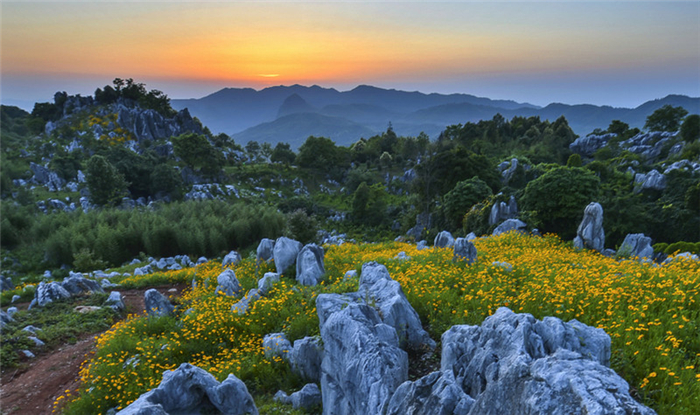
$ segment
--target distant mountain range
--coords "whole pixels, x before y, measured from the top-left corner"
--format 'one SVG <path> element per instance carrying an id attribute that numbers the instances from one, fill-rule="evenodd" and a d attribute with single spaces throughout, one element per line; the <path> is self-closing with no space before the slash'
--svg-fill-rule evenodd
<path id="1" fill-rule="evenodd" d="M 271 143 L 288 142 L 296 149 L 311 135 L 329 137 L 340 145 L 349 145 L 362 137 L 366 138 L 385 131 L 390 123 L 397 134 L 415 136 L 422 131 L 434 138 L 449 125 L 489 119 L 498 113 L 509 119 L 515 116 L 535 116 L 553 121 L 563 115 L 577 135 L 585 135 L 597 128 L 605 129 L 615 119 L 628 123 L 632 127 L 642 128 L 648 115 L 664 105 L 681 106 L 691 113 L 700 113 L 700 99 L 679 95 L 672 95 L 645 103 L 636 108 L 614 108 L 609 106 L 550 104 L 545 107 L 505 100 L 496 100 L 465 94 L 427 94 L 361 85 L 352 90 L 341 92 L 335 89 L 310 86 L 293 85 L 272 87 L 257 91 L 250 88 L 226 88 L 202 98 L 172 100 L 171 105 L 178 110 L 186 108 L 214 133 L 225 132 L 242 144 L 252 140 Z"/>

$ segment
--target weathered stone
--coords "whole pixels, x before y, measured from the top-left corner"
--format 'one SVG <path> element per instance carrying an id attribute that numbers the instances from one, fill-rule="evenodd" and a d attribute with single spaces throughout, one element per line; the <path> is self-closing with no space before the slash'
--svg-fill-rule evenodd
<path id="1" fill-rule="evenodd" d="M 76 295 L 87 292 L 102 293 L 105 291 L 100 284 L 96 281 L 85 278 L 81 276 L 72 276 L 67 278 L 61 283 L 62 287 L 72 295 Z"/>
<path id="2" fill-rule="evenodd" d="M 495 235 L 499 235 L 504 233 L 513 231 L 522 232 L 526 231 L 527 224 L 522 221 L 518 219 L 507 219 L 495 228 L 492 234 Z"/>
<path id="3" fill-rule="evenodd" d="M 425 249 L 429 248 L 428 247 L 427 241 L 423 240 L 422 240 L 418 242 L 416 248 L 419 251 Z"/>
<path id="4" fill-rule="evenodd" d="M 585 208 L 583 218 L 577 230 L 577 235 L 574 239 L 574 247 L 581 249 L 586 248 L 601 251 L 604 249 L 605 237 L 603 226 L 603 208 L 598 202 L 592 202 Z"/>
<path id="5" fill-rule="evenodd" d="M 321 388 L 324 414 L 343 415 L 363 414 L 367 415 L 384 414 L 390 399 L 397 387 L 408 378 L 408 355 L 398 347 L 398 336 L 393 328 L 381 322 L 377 311 L 365 304 L 350 304 L 345 308 L 332 314 L 321 327 L 321 335 L 325 349 L 321 369 Z"/>
<path id="6" fill-rule="evenodd" d="M 260 261 L 268 261 L 273 259 L 275 242 L 273 239 L 263 238 L 260 242 L 257 248 L 256 252 L 257 260 Z"/>
<path id="7" fill-rule="evenodd" d="M 609 140 L 617 137 L 617 134 L 613 133 L 609 133 L 600 135 L 591 134 L 584 137 L 580 137 L 575 140 L 569 146 L 570 150 L 583 156 L 590 157 L 599 149 L 606 146 Z"/>
<path id="8" fill-rule="evenodd" d="M 28 339 L 33 342 L 35 347 L 41 347 L 45 346 L 45 343 L 36 337 L 32 336 L 28 336 Z"/>
<path id="9" fill-rule="evenodd" d="M 651 244 L 651 238 L 646 236 L 642 232 L 637 234 L 627 234 L 617 254 L 627 255 L 641 259 L 645 258 L 652 259 L 654 254 L 654 250 Z"/>
<path id="10" fill-rule="evenodd" d="M 547 317 L 540 321 L 528 314 L 516 314 L 506 308 L 500 308 L 479 326 L 454 326 L 442 335 L 442 349 L 441 371 L 451 371 L 462 390 L 475 400 L 469 414 L 502 414 L 506 413 L 551 414 L 653 414 L 654 412 L 638 403 L 630 397 L 627 383 L 608 367 L 610 356 L 610 337 L 602 330 L 587 326 L 575 320 L 565 323 L 555 317 Z"/>
<path id="11" fill-rule="evenodd" d="M 242 289 L 235 275 L 235 272 L 231 269 L 226 269 L 218 276 L 217 281 L 218 284 L 215 291 L 217 294 L 221 294 L 229 296 L 236 296 Z"/>
<path id="12" fill-rule="evenodd" d="M 297 374 L 308 381 L 319 382 L 321 377 L 321 365 L 323 357 L 323 348 L 318 337 L 305 337 L 302 339 L 296 340 L 289 355 L 289 358 L 293 372 Z"/>
<path id="13" fill-rule="evenodd" d="M 125 310 L 125 305 L 122 299 L 120 292 L 116 291 L 111 291 L 108 298 L 105 302 L 105 306 L 111 307 L 114 311 L 120 312 Z"/>
<path id="14" fill-rule="evenodd" d="M 320 390 L 315 383 L 311 383 L 305 385 L 301 390 L 290 395 L 291 404 L 294 409 L 301 409 L 308 412 L 321 404 L 322 400 L 322 395 Z"/>
<path id="15" fill-rule="evenodd" d="M 502 262 L 498 261 L 494 261 L 493 263 L 492 261 L 492 266 L 501 268 L 506 272 L 511 272 L 513 268 L 513 265 L 509 263 L 504 261 Z"/>
<path id="16" fill-rule="evenodd" d="M 421 415 L 467 415 L 475 400 L 467 395 L 456 383 L 453 372 L 448 370 L 443 372 L 434 372 L 419 379 L 414 382 L 408 381 L 399 386 L 390 401 L 387 411 L 387 415 L 402 415 L 406 414 Z"/>
<path id="17" fill-rule="evenodd" d="M 289 360 L 289 356 L 292 349 L 292 345 L 283 333 L 271 333 L 264 336 L 263 341 L 263 351 L 266 358 L 272 361 L 276 356 L 285 360 Z"/>
<path id="18" fill-rule="evenodd" d="M 36 306 L 42 307 L 49 303 L 57 300 L 69 298 L 71 294 L 60 284 L 58 282 L 54 282 L 46 283 L 42 281 L 37 288 L 35 294 Z"/>
<path id="19" fill-rule="evenodd" d="M 314 244 L 308 244 L 301 249 L 296 258 L 296 279 L 301 285 L 314 286 L 318 284 L 325 273 L 324 260 L 324 252 L 322 248 Z"/>
<path id="20" fill-rule="evenodd" d="M 268 294 L 273 287 L 275 283 L 280 282 L 280 274 L 269 272 L 264 274 L 264 275 L 258 282 L 258 290 L 259 294 L 264 296 Z"/>
<path id="21" fill-rule="evenodd" d="M 75 306 L 73 310 L 78 313 L 83 314 L 91 313 L 96 311 L 100 311 L 101 307 L 95 306 Z"/>
<path id="22" fill-rule="evenodd" d="M 635 174 L 635 184 L 640 184 L 640 188 L 637 189 L 646 190 L 650 190 L 663 191 L 666 187 L 666 179 L 665 175 L 661 173 L 656 170 L 652 170 L 646 174 Z"/>
<path id="23" fill-rule="evenodd" d="M 465 238 L 459 238 L 455 241 L 454 250 L 453 261 L 465 261 L 468 265 L 472 265 L 477 259 L 477 252 L 476 248 L 473 243 L 469 241 Z"/>
<path id="24" fill-rule="evenodd" d="M 174 308 L 167 298 L 160 293 L 155 289 L 150 289 L 145 292 L 145 309 L 149 315 L 154 316 L 164 316 L 172 314 Z"/>
<path id="25" fill-rule="evenodd" d="M 0 292 L 5 291 L 11 290 L 15 288 L 11 278 L 8 276 L 0 276 Z"/>
<path id="26" fill-rule="evenodd" d="M 177 370 L 164 372 L 162 381 L 158 387 L 142 395 L 135 401 L 117 414 L 122 415 L 137 415 L 153 413 L 160 414 L 176 413 L 189 414 L 197 414 L 203 411 L 217 411 L 228 415 L 259 414 L 254 401 L 243 382 L 231 374 L 221 384 L 207 371 L 184 362 Z"/>
<path id="27" fill-rule="evenodd" d="M 276 240 L 273 251 L 273 256 L 276 268 L 277 274 L 283 274 L 296 260 L 300 250 L 302 249 L 302 244 L 299 242 L 285 237 L 281 237 Z"/>
<path id="28" fill-rule="evenodd" d="M 232 306 L 231 311 L 240 314 L 245 314 L 247 310 L 253 302 L 260 298 L 261 294 L 259 293 L 257 289 L 251 289 L 244 297 Z"/>
<path id="29" fill-rule="evenodd" d="M 9 315 L 11 317 L 16 313 L 18 312 L 18 308 L 16 307 L 9 307 L 6 312 L 8 316 Z"/>
<path id="30" fill-rule="evenodd" d="M 222 262 L 222 266 L 224 267 L 229 265 L 233 266 L 238 265 L 241 261 L 242 259 L 240 255 L 237 251 L 231 251 L 223 258 Z"/>
<path id="31" fill-rule="evenodd" d="M 450 248 L 454 246 L 454 238 L 450 232 L 446 231 L 441 231 L 435 238 L 434 243 L 434 247 L 439 248 Z"/>
<path id="32" fill-rule="evenodd" d="M 15 302 L 20 300 L 22 298 L 18 295 L 13 295 L 11 301 L 11 303 L 15 303 Z"/>
<path id="33" fill-rule="evenodd" d="M 39 185 L 45 186 L 49 191 L 58 191 L 62 189 L 65 184 L 65 181 L 59 177 L 57 173 L 54 172 L 43 166 L 37 164 L 33 162 L 30 162 L 30 168 L 34 175 L 31 180 L 33 182 Z"/>
<path id="34" fill-rule="evenodd" d="M 11 315 L 7 312 L 0 310 L 0 327 L 4 327 L 7 323 L 8 324 L 15 321 L 14 320 Z"/>

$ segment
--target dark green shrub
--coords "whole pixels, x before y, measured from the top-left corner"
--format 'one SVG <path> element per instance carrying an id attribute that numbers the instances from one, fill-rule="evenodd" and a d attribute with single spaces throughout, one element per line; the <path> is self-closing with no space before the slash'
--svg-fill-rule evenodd
<path id="1" fill-rule="evenodd" d="M 448 192 L 443 198 L 443 210 L 446 221 L 446 229 L 452 231 L 461 228 L 465 214 L 470 211 L 471 207 L 492 195 L 492 190 L 485 182 L 477 177 L 474 177 L 470 179 L 458 182 L 453 189 Z"/>
<path id="2" fill-rule="evenodd" d="M 682 241 L 678 242 L 672 243 L 667 246 L 664 252 L 669 255 L 678 252 L 690 252 L 694 254 L 700 254 L 700 248 L 697 243 L 685 242 Z"/>
<path id="3" fill-rule="evenodd" d="M 305 244 L 312 242 L 316 239 L 317 227 L 318 229 L 316 218 L 312 215 L 308 215 L 304 210 L 300 209 L 287 215 L 289 233 L 289 237 Z"/>
<path id="4" fill-rule="evenodd" d="M 665 251 L 667 248 L 669 244 L 661 242 L 659 243 L 653 244 L 653 248 L 655 253 L 665 253 Z"/>

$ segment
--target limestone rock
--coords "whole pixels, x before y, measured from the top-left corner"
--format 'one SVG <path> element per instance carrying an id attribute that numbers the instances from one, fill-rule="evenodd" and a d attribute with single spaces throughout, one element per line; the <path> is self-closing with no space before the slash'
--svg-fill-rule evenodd
<path id="1" fill-rule="evenodd" d="M 454 248 L 454 252 L 453 261 L 465 261 L 468 265 L 472 265 L 477 259 L 477 252 L 476 248 L 473 243 L 469 241 L 465 238 L 458 238 L 455 242 Z"/>
<path id="2" fill-rule="evenodd" d="M 235 275 L 235 272 L 231 269 L 226 269 L 218 276 L 217 281 L 218 284 L 215 291 L 217 294 L 221 294 L 229 296 L 236 296 L 242 289 Z"/>
<path id="3" fill-rule="evenodd" d="M 414 382 L 408 381 L 403 383 L 396 391 L 390 401 L 387 411 L 387 415 L 402 415 L 406 414 L 421 415 L 467 415 L 475 400 L 467 395 L 456 383 L 453 372 L 448 370 L 443 372 L 434 372 L 419 379 Z"/>
<path id="4" fill-rule="evenodd" d="M 272 333 L 264 336 L 263 341 L 263 348 L 264 354 L 267 359 L 271 360 L 275 357 L 279 357 L 285 360 L 289 360 L 289 354 L 292 349 L 292 345 L 283 333 Z"/>
<path id="5" fill-rule="evenodd" d="M 263 296 L 270 292 L 275 283 L 280 282 L 280 274 L 269 272 L 264 274 L 263 278 L 258 281 L 258 293 Z"/>
<path id="6" fill-rule="evenodd" d="M 570 150 L 583 156 L 590 157 L 599 149 L 607 145 L 608 141 L 618 136 L 614 133 L 608 133 L 600 135 L 591 134 L 584 137 L 580 137 L 575 140 L 569 146 Z"/>
<path id="7" fill-rule="evenodd" d="M 308 381 L 319 382 L 321 377 L 321 365 L 323 357 L 323 348 L 318 337 L 305 337 L 295 341 L 289 355 L 292 371 Z"/>
<path id="8" fill-rule="evenodd" d="M 263 238 L 258 245 L 256 253 L 258 261 L 268 261 L 273 259 L 275 242 L 273 239 Z"/>
<path id="9" fill-rule="evenodd" d="M 292 265 L 293 265 L 296 260 L 297 256 L 302 248 L 302 244 L 299 242 L 285 237 L 281 237 L 276 240 L 273 251 L 273 256 L 276 268 L 277 274 L 283 274 L 286 269 Z"/>
<path id="10" fill-rule="evenodd" d="M 644 258 L 652 259 L 654 255 L 654 250 L 651 244 L 651 238 L 646 236 L 642 233 L 637 234 L 627 234 L 618 252 L 635 257 L 639 258 L 640 260 Z"/>
<path id="11" fill-rule="evenodd" d="M 259 293 L 257 289 L 251 289 L 244 297 L 232 306 L 231 311 L 240 314 L 245 314 L 247 310 L 253 302 L 260 298 L 261 294 Z"/>
<path id="12" fill-rule="evenodd" d="M 306 385 L 299 391 L 291 394 L 290 398 L 293 409 L 300 409 L 308 411 L 320 405 L 322 401 L 322 395 L 320 390 L 314 382 Z"/>
<path id="13" fill-rule="evenodd" d="M 495 235 L 499 235 L 511 231 L 524 232 L 527 226 L 527 224 L 522 221 L 518 219 L 507 219 L 495 228 L 492 234 Z"/>
<path id="14" fill-rule="evenodd" d="M 321 328 L 321 335 L 325 349 L 321 369 L 321 388 L 324 414 L 343 415 L 363 414 L 368 415 L 384 415 L 391 397 L 400 384 L 408 379 L 408 355 L 398 347 L 398 336 L 393 328 L 383 323 L 374 309 L 365 304 L 350 304 L 345 308 L 330 315 Z"/>
<path id="15" fill-rule="evenodd" d="M 601 251 L 604 249 L 605 237 L 603 226 L 603 208 L 598 202 L 592 202 L 585 208 L 583 218 L 577 230 L 577 235 L 574 239 L 574 247 L 581 249 L 586 248 Z"/>
<path id="16" fill-rule="evenodd" d="M 111 291 L 108 298 L 105 302 L 105 306 L 111 307 L 113 309 L 118 312 L 124 311 L 125 305 L 122 299 L 120 292 L 116 291 Z"/>
<path id="17" fill-rule="evenodd" d="M 425 249 L 429 248 L 428 247 L 427 241 L 423 240 L 422 240 L 418 242 L 417 245 L 416 249 L 419 251 Z"/>
<path id="18" fill-rule="evenodd" d="M 164 316 L 172 314 L 174 308 L 167 298 L 160 293 L 155 289 L 150 289 L 146 291 L 144 296 L 145 300 L 145 309 L 149 315 L 154 316 Z"/>
<path id="19" fill-rule="evenodd" d="M 35 297 L 36 305 L 42 307 L 49 303 L 57 300 L 69 298 L 71 294 L 60 284 L 58 282 L 54 282 L 46 283 L 42 281 L 37 288 L 35 293 Z"/>
<path id="20" fill-rule="evenodd" d="M 234 266 L 239 264 L 240 263 L 242 259 L 240 254 L 236 251 L 231 251 L 223 258 L 222 262 L 222 266 L 224 267 L 228 265 L 230 265 Z"/>
<path id="21" fill-rule="evenodd" d="M 318 284 L 325 273 L 324 260 L 324 252 L 322 248 L 314 244 L 308 244 L 301 249 L 296 258 L 296 279 L 301 285 L 314 286 Z"/>
<path id="22" fill-rule="evenodd" d="M 177 370 L 164 372 L 162 381 L 158 387 L 142 395 L 135 401 L 117 414 L 122 415 L 132 415 L 182 413 L 194 414 L 204 411 L 217 411 L 229 415 L 241 415 L 245 414 L 258 415 L 258 411 L 251 396 L 243 382 L 231 374 L 221 384 L 210 374 L 202 369 L 184 362 Z"/>
<path id="23" fill-rule="evenodd" d="M 454 246 L 454 238 L 450 232 L 446 231 L 441 231 L 436 237 L 434 241 L 434 247 L 439 248 L 449 248 Z"/>
<path id="24" fill-rule="evenodd" d="M 468 414 L 499 414 L 510 413 L 547 414 L 633 414 L 650 415 L 654 412 L 630 398 L 628 384 L 608 367 L 610 356 L 610 337 L 602 330 L 587 326 L 575 320 L 566 323 L 555 317 L 547 317 L 540 321 L 528 314 L 516 314 L 506 308 L 500 308 L 479 326 L 454 326 L 442 335 L 442 349 L 441 371 L 451 371 L 461 389 L 475 401 Z"/>
<path id="25" fill-rule="evenodd" d="M 100 284 L 96 281 L 85 278 L 81 276 L 72 276 L 67 278 L 61 283 L 62 287 L 72 295 L 77 295 L 86 292 L 104 293 L 104 290 Z"/>

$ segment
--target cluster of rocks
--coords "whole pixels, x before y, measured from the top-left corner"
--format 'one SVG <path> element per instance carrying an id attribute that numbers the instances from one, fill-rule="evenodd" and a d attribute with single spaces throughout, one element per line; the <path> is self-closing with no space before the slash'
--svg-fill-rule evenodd
<path id="1" fill-rule="evenodd" d="M 602 330 L 589 327 L 575 320 L 567 323 L 553 317 L 537 320 L 529 314 L 516 314 L 502 307 L 479 326 L 457 325 L 443 334 L 440 369 L 413 381 L 408 380 L 408 350 L 431 354 L 437 345 L 422 327 L 418 315 L 406 298 L 399 283 L 391 278 L 385 266 L 370 261 L 362 266 L 358 291 L 341 294 L 319 294 L 316 300 L 321 336 L 300 338 L 292 344 L 283 333 L 270 333 L 263 338 L 263 351 L 267 359 L 281 359 L 288 362 L 293 372 L 309 383 L 291 395 L 279 390 L 274 399 L 307 411 L 322 405 L 324 414 L 448 414 L 555 413 L 632 413 L 645 415 L 655 413 L 630 397 L 628 384 L 609 368 L 611 338 Z M 205 371 L 189 364 L 184 364 L 172 372 L 165 372 L 160 386 L 143 395 L 118 414 L 200 413 L 209 409 L 232 414 L 259 413 L 244 383 L 232 375 L 220 383 Z M 225 269 L 218 280 L 221 291 L 238 286 L 233 270 Z M 150 306 L 154 312 L 171 307 L 168 303 Z M 158 300 L 168 300 L 154 290 L 146 294 Z M 444 233 L 438 242 L 449 245 L 449 237 Z M 453 246 L 461 245 L 464 238 L 452 239 Z M 273 245 L 288 247 L 288 241 L 278 241 Z M 260 292 L 264 290 L 266 274 L 259 284 Z M 512 266 L 506 263 L 492 264 L 507 269 Z M 270 242 L 261 243 L 266 251 Z"/>
<path id="2" fill-rule="evenodd" d="M 648 161 L 654 161 L 661 155 L 664 147 L 669 145 L 669 142 L 676 139 L 678 132 L 650 132 L 648 133 L 640 133 L 620 143 L 621 147 L 631 152 L 642 156 Z M 570 150 L 583 156 L 588 157 L 592 157 L 596 151 L 608 145 L 610 140 L 617 138 L 617 134 L 613 133 L 606 133 L 604 134 L 591 134 L 587 136 L 578 138 L 569 145 Z M 683 147 L 683 143 L 678 143 L 669 150 L 670 155 L 680 153 Z"/>
<path id="3" fill-rule="evenodd" d="M 517 203 L 514 196 L 510 196 L 508 203 L 502 201 L 494 203 L 492 207 L 488 222 L 490 226 L 496 225 L 506 220 L 516 218 L 519 212 L 518 208 Z"/>
<path id="4" fill-rule="evenodd" d="M 497 166 L 498 170 L 501 175 L 501 179 L 503 183 L 507 185 L 513 177 L 519 165 L 519 161 L 517 158 L 513 158 L 509 161 L 503 161 Z M 531 166 L 526 164 L 522 164 L 522 169 L 528 172 L 531 168 Z"/>
<path id="5" fill-rule="evenodd" d="M 206 200 L 223 199 L 230 196 L 235 196 L 236 198 L 240 198 L 239 191 L 232 185 L 221 185 L 217 183 L 208 183 L 206 184 L 194 184 L 189 192 L 185 193 L 185 200 L 198 200 L 196 201 Z"/>
<path id="6" fill-rule="evenodd" d="M 133 274 L 136 275 L 145 275 L 150 274 L 159 270 L 179 270 L 184 268 L 193 267 L 199 264 L 207 262 L 209 260 L 204 257 L 200 257 L 195 264 L 187 255 L 178 255 L 173 257 L 163 258 L 156 260 L 153 258 L 149 258 L 149 263 L 145 265 L 135 268 Z M 136 259 L 131 262 L 132 265 L 142 262 L 140 260 Z"/>
<path id="7" fill-rule="evenodd" d="M 187 109 L 180 110 L 173 118 L 167 118 L 156 111 L 150 109 L 144 110 L 137 106 L 129 105 L 125 102 L 117 102 L 110 111 L 118 113 L 116 123 L 122 128 L 131 132 L 138 142 L 149 141 L 154 141 L 160 139 L 166 139 L 186 133 L 190 133 L 203 134 L 202 126 L 195 122 Z"/>
<path id="8" fill-rule="evenodd" d="M 573 152 L 586 157 L 592 157 L 597 150 L 606 146 L 610 140 L 617 138 L 617 133 L 606 133 L 604 134 L 591 134 L 584 137 L 580 137 L 576 139 L 569 145 L 569 149 Z"/>
<path id="9" fill-rule="evenodd" d="M 646 190 L 654 190 L 661 191 L 666 188 L 666 176 L 655 169 L 646 174 L 642 173 L 635 174 L 634 178 L 635 192 Z"/>

